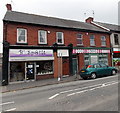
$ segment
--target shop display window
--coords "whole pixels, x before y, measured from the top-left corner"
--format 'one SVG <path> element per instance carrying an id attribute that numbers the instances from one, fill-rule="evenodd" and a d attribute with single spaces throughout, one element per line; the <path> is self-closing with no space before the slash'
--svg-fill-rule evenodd
<path id="1" fill-rule="evenodd" d="M 14 63 L 10 63 L 10 82 L 23 81 L 24 81 L 25 77 L 25 73 L 24 75 L 25 71 L 25 68 L 24 63 L 21 63 L 17 62 L 19 63 L 16 62 Z"/>
<path id="2" fill-rule="evenodd" d="M 53 74 L 53 61 L 39 61 L 41 62 L 36 62 L 36 68 L 37 66 L 36 71 L 37 75 L 51 74 Z"/>
<path id="3" fill-rule="evenodd" d="M 100 53 L 95 55 L 98 55 L 98 62 L 101 63 L 106 63 L 104 64 L 108 65 L 108 54 L 104 53 Z M 86 66 L 90 64 L 90 55 L 92 54 L 87 54 L 87 52 L 84 56 L 84 65 Z"/>
<path id="4" fill-rule="evenodd" d="M 99 56 L 99 63 L 106 63 L 104 64 L 108 65 L 108 55 L 105 53 L 100 53 Z"/>

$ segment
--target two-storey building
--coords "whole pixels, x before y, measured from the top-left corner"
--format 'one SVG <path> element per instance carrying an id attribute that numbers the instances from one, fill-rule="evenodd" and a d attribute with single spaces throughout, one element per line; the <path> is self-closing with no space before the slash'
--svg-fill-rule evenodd
<path id="1" fill-rule="evenodd" d="M 55 78 L 59 76 L 68 75 L 73 75 L 86 65 L 92 63 L 103 62 L 107 64 L 107 65 L 111 65 L 111 60 L 110 37 L 110 33 L 102 29 L 90 24 L 78 21 L 69 20 L 57 18 L 38 15 L 24 13 L 20 12 L 12 11 L 11 5 L 7 4 L 8 11 L 7 11 L 3 20 L 3 42 L 4 40 L 3 49 L 3 84 L 6 85 L 9 83 L 26 81 L 37 80 L 48 78 Z"/>
<path id="2" fill-rule="evenodd" d="M 110 37 L 110 41 L 112 50 L 112 65 L 115 66 L 116 62 L 118 62 L 119 61 L 120 63 L 120 26 L 118 25 L 113 24 L 98 22 L 94 21 L 94 18 L 90 17 L 87 19 L 86 18 L 86 22 L 98 27 L 107 31 L 111 33 Z"/>

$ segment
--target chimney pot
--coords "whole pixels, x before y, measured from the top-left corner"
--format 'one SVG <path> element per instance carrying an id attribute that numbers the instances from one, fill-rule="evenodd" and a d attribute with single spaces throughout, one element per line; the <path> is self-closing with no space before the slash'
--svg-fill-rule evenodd
<path id="1" fill-rule="evenodd" d="M 12 7 L 11 4 L 6 4 L 7 10 L 8 11 L 12 11 Z"/>
<path id="2" fill-rule="evenodd" d="M 93 17 L 88 17 L 85 21 L 87 22 L 85 23 L 90 23 L 95 19 Z"/>

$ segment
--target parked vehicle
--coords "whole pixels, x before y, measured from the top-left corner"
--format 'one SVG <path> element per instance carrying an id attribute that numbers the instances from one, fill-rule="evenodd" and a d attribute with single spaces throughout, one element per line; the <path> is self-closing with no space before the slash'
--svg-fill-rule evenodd
<path id="1" fill-rule="evenodd" d="M 116 74 L 118 70 L 114 67 L 110 67 L 103 63 L 95 63 L 97 64 L 92 64 L 87 66 L 87 67 L 82 69 L 81 71 L 80 69 L 80 76 L 84 79 L 90 78 L 94 79 L 98 77 L 110 75 L 115 75 Z"/>

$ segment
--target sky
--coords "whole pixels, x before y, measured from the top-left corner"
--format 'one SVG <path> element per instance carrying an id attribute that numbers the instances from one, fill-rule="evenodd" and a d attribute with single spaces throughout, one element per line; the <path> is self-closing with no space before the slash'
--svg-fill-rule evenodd
<path id="1" fill-rule="evenodd" d="M 6 12 L 7 11 L 6 6 L 7 3 L 11 3 L 12 5 L 12 10 L 15 11 L 23 12 L 27 13 L 40 15 L 54 17 L 66 19 L 73 20 L 82 21 L 83 23 L 88 16 L 94 17 L 94 21 L 96 21 L 113 24 L 118 24 L 118 3 L 120 0 L 0 0 L 0 54 L 2 51 L 3 33 L 3 23 L 2 19 L 3 19 Z"/>

